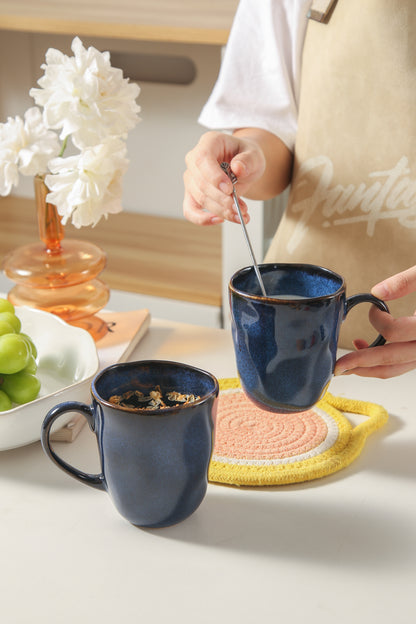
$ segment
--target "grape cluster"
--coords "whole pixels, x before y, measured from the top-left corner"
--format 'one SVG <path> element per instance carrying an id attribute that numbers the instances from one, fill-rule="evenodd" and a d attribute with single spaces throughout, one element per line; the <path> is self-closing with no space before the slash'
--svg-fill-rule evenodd
<path id="1" fill-rule="evenodd" d="M 38 395 L 40 388 L 40 382 L 36 375 L 37 369 L 36 357 L 37 351 L 32 339 L 26 334 L 22 332 L 20 319 L 16 316 L 14 307 L 8 300 L 0 298 L 0 412 L 12 409 L 13 403 L 22 404 L 34 400 Z"/>

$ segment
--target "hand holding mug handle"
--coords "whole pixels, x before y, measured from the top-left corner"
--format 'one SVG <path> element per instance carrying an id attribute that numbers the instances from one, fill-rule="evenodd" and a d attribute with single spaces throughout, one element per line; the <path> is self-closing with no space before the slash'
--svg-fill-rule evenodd
<path id="1" fill-rule="evenodd" d="M 381 310 L 389 313 L 389 309 L 385 302 L 380 299 L 369 293 L 361 293 L 347 298 L 346 303 L 346 315 L 355 306 L 361 303 L 371 303 L 377 306 Z M 374 347 L 383 345 L 386 341 L 382 335 L 378 335 L 378 336 L 368 347 Z"/>
<path id="2" fill-rule="evenodd" d="M 105 490 L 103 474 L 90 474 L 82 471 L 72 466 L 57 455 L 51 447 L 50 442 L 50 434 L 52 426 L 57 419 L 62 415 L 68 412 L 76 412 L 82 414 L 86 419 L 92 431 L 95 430 L 94 418 L 92 408 L 84 403 L 73 401 L 69 401 L 57 405 L 48 412 L 43 422 L 41 430 L 41 441 L 43 449 L 49 458 L 62 470 L 83 483 L 100 490 Z"/>

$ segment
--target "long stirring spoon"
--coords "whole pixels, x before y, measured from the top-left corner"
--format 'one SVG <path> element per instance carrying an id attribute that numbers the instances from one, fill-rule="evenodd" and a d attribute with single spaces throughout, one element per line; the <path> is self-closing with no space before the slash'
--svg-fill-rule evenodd
<path id="1" fill-rule="evenodd" d="M 225 172 L 229 178 L 233 186 L 233 198 L 239 217 L 243 230 L 244 234 L 251 256 L 253 265 L 263 296 L 267 296 L 267 294 L 264 285 L 250 240 L 244 220 L 242 216 L 241 210 L 238 198 L 235 187 L 237 181 L 237 177 L 232 171 L 229 163 L 223 162 L 220 165 Z"/>

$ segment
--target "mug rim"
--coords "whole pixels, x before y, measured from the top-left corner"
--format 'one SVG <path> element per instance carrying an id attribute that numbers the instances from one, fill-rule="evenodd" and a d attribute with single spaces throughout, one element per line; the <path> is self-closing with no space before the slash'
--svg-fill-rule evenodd
<path id="1" fill-rule="evenodd" d="M 287 263 L 272 262 L 268 263 L 258 264 L 259 270 L 264 267 L 271 267 L 285 269 L 302 269 L 306 272 L 312 270 L 317 270 L 321 273 L 337 278 L 341 283 L 340 287 L 332 293 L 315 297 L 307 297 L 303 296 L 298 299 L 294 298 L 289 299 L 281 298 L 276 298 L 276 296 L 265 296 L 261 293 L 257 294 L 253 294 L 239 289 L 233 283 L 236 278 L 242 274 L 254 270 L 254 267 L 251 265 L 241 268 L 234 273 L 231 277 L 228 285 L 229 291 L 247 299 L 259 300 L 272 303 L 293 303 L 297 301 L 316 301 L 323 300 L 335 297 L 346 289 L 345 279 L 341 275 L 330 269 L 310 263 Z"/>
<path id="2" fill-rule="evenodd" d="M 107 366 L 96 374 L 91 383 L 91 393 L 94 399 L 101 405 L 129 413 L 150 416 L 163 416 L 179 410 L 189 409 L 195 406 L 200 405 L 207 401 L 212 397 L 218 396 L 219 392 L 219 382 L 215 375 L 203 369 L 185 363 L 168 360 L 148 359 L 144 360 L 138 360 L 126 362 L 120 362 Z M 213 389 L 196 400 L 190 403 L 186 404 L 153 409 L 129 407 L 114 404 L 102 397 L 99 393 L 96 387 L 97 382 L 106 374 L 108 374 L 112 369 L 133 368 L 136 364 L 147 365 L 152 364 L 169 365 L 203 374 L 204 376 L 209 378 L 213 381 L 214 385 Z"/>

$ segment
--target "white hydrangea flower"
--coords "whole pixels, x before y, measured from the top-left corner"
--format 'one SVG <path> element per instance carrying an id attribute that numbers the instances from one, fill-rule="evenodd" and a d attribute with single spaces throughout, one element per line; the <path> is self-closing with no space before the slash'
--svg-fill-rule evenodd
<path id="1" fill-rule="evenodd" d="M 121 211 L 122 179 L 128 164 L 125 141 L 128 132 L 138 123 L 140 108 L 135 101 L 141 91 L 138 86 L 124 78 L 121 70 L 111 66 L 109 52 L 102 53 L 92 47 L 86 49 L 77 36 L 72 43 L 73 57 L 69 57 L 57 50 L 51 48 L 47 51 L 43 77 L 38 81 L 40 87 L 29 91 L 37 105 L 27 110 L 23 120 L 17 116 L 0 125 L 0 195 L 8 195 L 18 183 L 19 174 L 33 176 L 46 174 L 45 181 L 50 190 L 48 201 L 55 204 L 64 224 L 70 219 L 75 226 L 94 225 L 104 216 Z M 78 156 L 62 157 L 69 136 L 79 152 Z"/>
<path id="2" fill-rule="evenodd" d="M 41 111 L 38 107 L 31 107 L 26 112 L 24 116 L 23 143 L 19 151 L 19 172 L 23 174 L 32 176 L 46 172 L 48 168 L 48 163 L 50 159 L 56 157 L 59 153 L 61 149 L 61 144 L 55 132 L 47 128 L 44 123 Z"/>
<path id="3" fill-rule="evenodd" d="M 19 179 L 17 163 L 17 153 L 11 149 L 4 147 L 0 147 L 0 196 L 7 196 L 11 191 L 13 186 L 17 186 Z M 0 143 L 1 141 L 1 127 L 0 129 Z"/>
<path id="4" fill-rule="evenodd" d="M 126 136 L 128 131 L 134 127 L 139 120 L 138 114 L 140 108 L 135 101 L 140 91 L 138 85 L 123 78 L 123 71 L 110 65 L 110 54 L 106 52 L 102 53 L 93 47 L 85 48 L 77 36 L 71 46 L 74 56 L 70 58 L 57 50 L 50 48 L 46 54 L 46 64 L 42 65 L 45 74 L 38 81 L 40 88 L 31 89 L 30 94 L 38 105 L 43 107 L 44 120 L 46 125 L 51 128 L 61 130 L 60 137 L 63 140 L 70 135 L 75 146 L 80 149 L 103 142 L 108 136 Z"/>
<path id="5" fill-rule="evenodd" d="M 70 218 L 74 226 L 78 228 L 89 225 L 96 225 L 102 216 L 106 217 L 110 213 L 116 213 L 122 211 L 122 178 L 127 168 L 128 162 L 126 155 L 127 150 L 124 142 L 116 138 L 112 138 L 101 144 L 85 149 L 78 155 L 65 158 L 56 158 L 49 163 L 51 174 L 46 176 L 45 182 L 50 191 L 46 200 L 56 205 L 64 226 Z"/>
<path id="6" fill-rule="evenodd" d="M 5 196 L 9 194 L 13 186 L 17 186 L 18 182 L 18 155 L 21 143 L 21 137 L 23 126 L 23 120 L 19 117 L 14 118 L 8 118 L 8 122 L 0 124 L 0 195 Z"/>
<path id="7" fill-rule="evenodd" d="M 11 118 L 5 123 L 0 125 L 0 195 L 9 195 L 13 186 L 17 186 L 19 173 L 26 175 L 35 175 L 46 171 L 49 160 L 59 154 L 60 144 L 56 134 L 45 127 L 40 109 L 36 107 L 32 107 L 25 112 L 24 121 L 18 116 Z"/>

